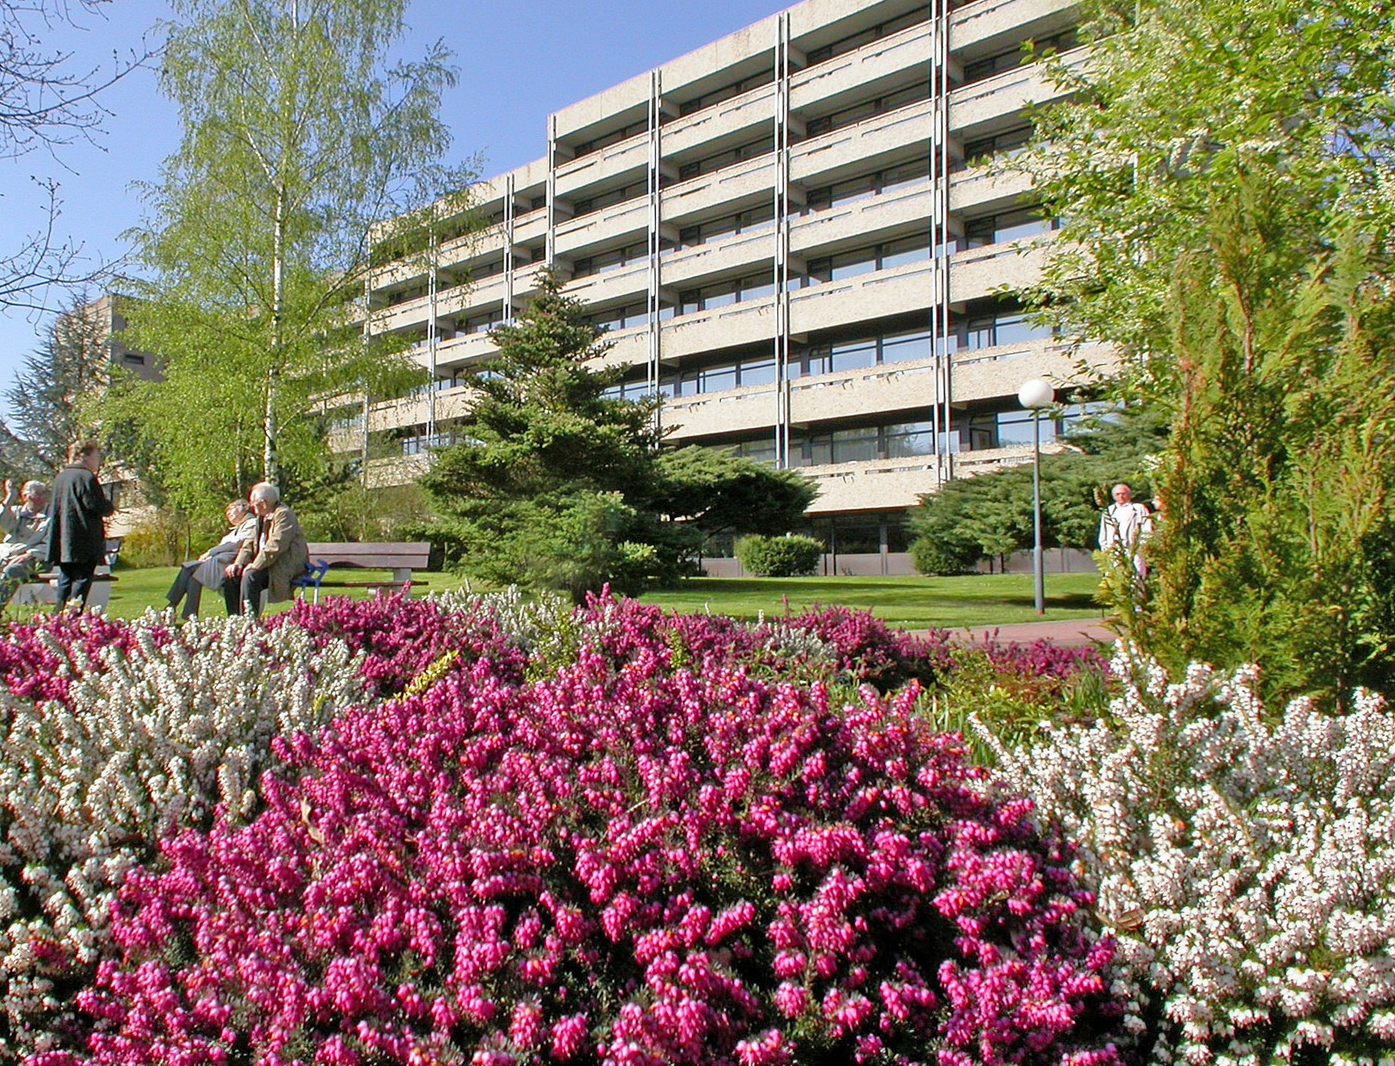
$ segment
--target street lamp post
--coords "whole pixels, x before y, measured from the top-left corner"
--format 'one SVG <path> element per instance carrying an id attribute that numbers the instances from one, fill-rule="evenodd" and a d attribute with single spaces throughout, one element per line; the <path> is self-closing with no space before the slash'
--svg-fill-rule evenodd
<path id="1" fill-rule="evenodd" d="M 1044 615 L 1044 581 L 1042 535 L 1042 514 L 1040 492 L 1040 416 L 1042 409 L 1054 404 L 1054 387 L 1045 378 L 1037 377 L 1024 382 L 1018 393 L 1018 399 L 1021 406 L 1032 411 L 1033 421 L 1033 507 L 1034 529 L 1034 588 L 1035 610 L 1038 615 Z"/>

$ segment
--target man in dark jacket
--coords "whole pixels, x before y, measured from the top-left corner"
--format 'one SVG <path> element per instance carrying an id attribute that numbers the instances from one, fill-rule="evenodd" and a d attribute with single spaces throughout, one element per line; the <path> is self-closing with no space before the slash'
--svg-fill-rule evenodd
<path id="1" fill-rule="evenodd" d="M 93 440 L 74 445 L 70 455 L 70 462 L 58 475 L 54 484 L 48 550 L 48 561 L 59 568 L 56 611 L 62 611 L 70 599 L 78 599 L 80 608 L 86 607 L 94 571 L 104 558 L 106 546 L 104 518 L 114 512 L 114 505 L 103 491 L 96 478 L 103 456 L 101 445 Z"/>

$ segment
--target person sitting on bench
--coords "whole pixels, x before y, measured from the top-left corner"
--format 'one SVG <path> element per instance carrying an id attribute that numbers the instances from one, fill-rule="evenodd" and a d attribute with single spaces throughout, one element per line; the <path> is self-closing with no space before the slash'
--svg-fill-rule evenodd
<path id="1" fill-rule="evenodd" d="M 304 573 L 308 558 L 308 545 L 295 514 L 281 501 L 278 486 L 263 481 L 253 486 L 249 493 L 249 503 L 257 520 L 254 535 L 243 542 L 234 561 L 226 567 L 223 589 L 229 614 L 251 613 L 254 617 L 260 614 L 262 593 L 267 592 L 270 603 L 290 599 L 292 579 Z"/>
<path id="2" fill-rule="evenodd" d="M 13 482 L 7 478 L 3 483 L 4 500 L 0 505 L 0 529 L 6 534 L 0 544 L 0 608 L 8 604 L 18 588 L 46 566 L 50 518 L 47 486 L 38 481 L 26 481 L 20 491 L 19 507 L 15 506 Z"/>
<path id="3" fill-rule="evenodd" d="M 230 502 L 225 509 L 225 517 L 230 528 L 228 533 L 215 545 L 204 552 L 197 559 L 183 563 L 167 594 L 168 607 L 175 609 L 184 602 L 181 618 L 186 619 L 198 613 L 203 588 L 220 588 L 225 578 L 225 568 L 235 558 L 242 543 L 255 535 L 257 521 L 247 500 L 238 499 Z"/>

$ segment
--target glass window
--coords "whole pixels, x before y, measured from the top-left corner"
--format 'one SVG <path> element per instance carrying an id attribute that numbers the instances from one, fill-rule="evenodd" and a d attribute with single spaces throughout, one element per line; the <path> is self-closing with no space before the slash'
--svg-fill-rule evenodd
<path id="1" fill-rule="evenodd" d="M 841 280 L 870 272 L 876 269 L 877 263 L 875 249 L 863 249 L 830 257 L 828 275 L 831 281 Z"/>
<path id="2" fill-rule="evenodd" d="M 743 361 L 740 365 L 740 385 L 749 386 L 773 384 L 776 378 L 775 359 L 772 357 L 747 361 Z"/>
<path id="3" fill-rule="evenodd" d="M 930 357 L 930 335 L 927 331 L 914 333 L 890 335 L 882 339 L 881 360 L 884 363 L 895 363 L 926 358 Z"/>
<path id="4" fill-rule="evenodd" d="M 927 233 L 888 243 L 883 246 L 880 265 L 882 269 L 890 269 L 912 263 L 926 261 L 929 257 L 929 241 Z"/>
<path id="5" fill-rule="evenodd" d="M 875 554 L 881 551 L 881 526 L 879 521 L 846 517 L 834 519 L 834 535 L 836 548 L 839 553 L 850 554 Z"/>
<path id="6" fill-rule="evenodd" d="M 838 463 L 875 460 L 879 458 L 878 433 L 875 427 L 834 431 L 831 435 L 833 460 Z"/>
<path id="7" fill-rule="evenodd" d="M 759 299 L 774 295 L 775 289 L 773 279 L 767 275 L 758 275 L 743 279 L 741 285 L 741 300 L 743 301 Z"/>
<path id="8" fill-rule="evenodd" d="M 1021 344 L 1036 340 L 1048 339 L 1053 335 L 1049 325 L 1033 325 L 1024 313 L 1005 315 L 995 321 L 995 344 L 1000 345 Z"/>
<path id="9" fill-rule="evenodd" d="M 831 346 L 829 355 L 830 367 L 833 372 L 841 372 L 871 367 L 876 365 L 877 360 L 876 341 L 857 341 Z"/>
<path id="10" fill-rule="evenodd" d="M 888 458 L 903 458 L 927 455 L 931 454 L 933 438 L 930 424 L 925 422 L 895 424 L 885 427 L 886 445 L 886 454 Z"/>
<path id="11" fill-rule="evenodd" d="M 708 368 L 700 372 L 700 391 L 710 393 L 730 390 L 736 387 L 737 379 L 737 370 L 735 365 Z"/>

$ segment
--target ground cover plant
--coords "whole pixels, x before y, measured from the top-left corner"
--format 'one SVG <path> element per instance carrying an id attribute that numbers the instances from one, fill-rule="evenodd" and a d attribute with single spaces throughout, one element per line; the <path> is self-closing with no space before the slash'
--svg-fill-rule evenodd
<path id="1" fill-rule="evenodd" d="M 260 645 L 234 646 L 237 632 L 327 663 L 359 700 L 349 712 L 338 695 L 253 753 L 270 770 L 259 787 L 203 791 L 199 817 L 135 820 L 106 883 L 124 893 L 113 921 L 58 961 L 49 936 L 8 914 L 7 1005 L 26 991 L 12 964 L 26 954 L 61 971 L 62 981 L 25 1001 L 30 1028 L 7 1030 L 0 1057 L 44 1064 L 91 1061 L 502 1061 L 570 1056 L 573 1061 L 939 1061 L 1112 1061 L 1105 973 L 1110 946 L 1087 935 L 1089 892 L 1072 879 L 1069 847 L 1031 827 L 1027 807 L 999 794 L 919 712 L 914 688 L 886 697 L 859 682 L 896 683 L 889 652 L 933 658 L 936 676 L 945 648 L 834 610 L 752 626 L 601 597 L 581 609 L 455 595 L 436 602 L 386 600 L 295 608 L 268 630 L 239 623 L 42 623 L 30 644 L 90 665 L 66 692 L 34 689 L 39 671 L 11 661 L 12 688 L 27 687 L 32 720 L 84 720 L 91 679 L 124 671 L 121 688 L 135 686 L 153 655 L 188 663 L 206 655 L 251 677 L 269 670 Z M 131 791 L 172 789 L 170 768 L 139 759 L 122 761 Z M 124 731 L 138 748 L 169 684 L 152 680 L 143 691 L 147 717 Z M 68 788 L 89 788 L 95 761 L 66 770 Z M 33 837 L 67 833 L 59 805 Z M 210 822 L 206 812 L 224 793 L 241 795 Z M 25 921 L 46 902 L 15 894 Z M 83 1017 L 72 1016 L 70 995 L 86 983 Z"/>
<path id="2" fill-rule="evenodd" d="M 176 626 L 153 616 L 129 625 L 85 614 L 11 627 L 0 647 L 0 987 L 0 1062 L 24 1052 L 59 1046 L 78 1032 L 70 997 L 110 949 L 108 913 L 115 889 L 133 866 L 156 858 L 158 837 L 182 827 L 207 826 L 216 804 L 235 823 L 252 812 L 256 777 L 269 762 L 269 741 L 280 733 L 319 726 L 340 710 L 363 699 L 366 689 L 347 644 L 316 648 L 303 630 L 272 636 L 244 620 Z"/>
<path id="3" fill-rule="evenodd" d="M 1157 663 L 1121 651 L 1113 669 L 1123 686 L 1109 717 L 1097 723 L 1059 726 L 1013 749 L 984 729 L 1005 776 L 1036 803 L 1037 817 L 1060 824 L 1079 843 L 1088 881 L 1099 888 L 1099 912 L 1119 941 L 1120 986 L 1130 1000 L 1129 1025 L 1148 1061 L 1253 1065 L 1278 1062 L 1389 1063 L 1395 1040 L 1395 716 L 1380 696 L 1358 691 L 1349 714 L 1329 714 L 1307 699 L 1294 700 L 1281 714 L 1268 713 L 1256 695 L 1256 670 L 1220 671 L 1196 665 L 1174 682 Z"/>

